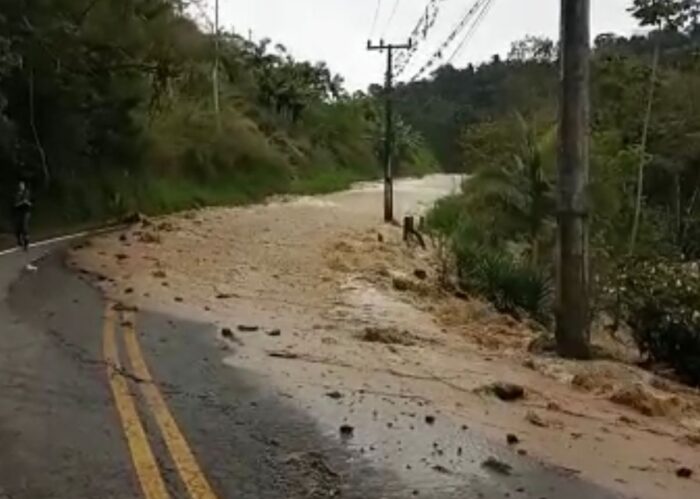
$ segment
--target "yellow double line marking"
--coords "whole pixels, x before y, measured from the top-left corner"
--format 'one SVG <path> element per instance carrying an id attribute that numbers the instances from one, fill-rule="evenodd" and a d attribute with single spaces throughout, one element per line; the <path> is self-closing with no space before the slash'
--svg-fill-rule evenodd
<path id="1" fill-rule="evenodd" d="M 169 495 L 140 418 L 126 379 L 122 373 L 115 333 L 115 312 L 108 306 L 105 317 L 103 336 L 103 347 L 109 381 L 122 426 L 141 487 L 146 499 L 168 499 Z M 139 384 L 147 405 L 155 419 L 170 454 L 191 498 L 196 499 L 217 499 L 214 494 L 184 436 L 180 430 L 161 393 L 154 383 L 144 357 L 135 332 L 133 314 L 125 314 L 122 326 L 127 353 L 135 376 L 143 381 Z"/>

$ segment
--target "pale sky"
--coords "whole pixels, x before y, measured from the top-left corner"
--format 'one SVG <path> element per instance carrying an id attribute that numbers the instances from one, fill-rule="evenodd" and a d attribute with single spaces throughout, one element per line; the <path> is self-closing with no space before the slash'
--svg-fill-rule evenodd
<path id="1" fill-rule="evenodd" d="M 220 0 L 221 25 L 245 35 L 251 30 L 255 40 L 269 36 L 275 43 L 283 43 L 296 58 L 314 61 L 326 61 L 330 68 L 344 77 L 348 90 L 365 89 L 370 83 L 382 81 L 386 58 L 378 52 L 367 52 L 366 46 L 378 0 Z M 507 54 L 511 42 L 530 34 L 558 38 L 559 12 L 560 0 L 494 0 L 494 5 L 468 43 L 452 62 L 457 67 L 488 60 L 494 53 Z M 381 8 L 374 34 L 375 40 L 383 36 L 387 42 L 404 43 L 429 0 L 381 0 Z M 416 55 L 412 66 L 408 68 L 403 79 L 411 76 L 446 37 L 462 14 L 473 4 L 475 0 L 442 0 L 438 21 Z M 637 30 L 637 26 L 626 10 L 633 0 L 592 0 L 592 33 L 612 32 L 628 35 Z M 396 11 L 390 25 L 388 21 L 397 1 Z"/>

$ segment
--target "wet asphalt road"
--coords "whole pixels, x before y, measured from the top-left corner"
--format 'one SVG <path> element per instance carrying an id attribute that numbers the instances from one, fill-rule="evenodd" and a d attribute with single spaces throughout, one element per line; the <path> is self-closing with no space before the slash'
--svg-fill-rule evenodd
<path id="1" fill-rule="evenodd" d="M 0 499 L 87 498 L 304 498 L 308 497 L 391 498 L 425 497 L 435 498 L 508 497 L 538 498 L 604 498 L 616 496 L 558 470 L 548 469 L 522 456 L 508 456 L 514 472 L 510 475 L 466 472 L 459 486 L 407 486 L 400 478 L 367 461 L 339 439 L 321 432 L 314 420 L 288 403 L 290 394 L 280 394 L 252 373 L 229 367 L 221 361 L 232 352 L 209 325 L 178 321 L 145 311 L 114 311 L 83 277 L 63 268 L 60 244 L 31 254 L 35 259 L 44 255 L 35 274 L 21 271 L 26 258 L 16 253 L 0 258 Z"/>

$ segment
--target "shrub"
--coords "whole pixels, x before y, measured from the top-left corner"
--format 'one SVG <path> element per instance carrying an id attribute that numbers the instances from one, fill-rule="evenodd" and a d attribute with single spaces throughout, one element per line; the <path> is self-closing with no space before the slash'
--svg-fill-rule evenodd
<path id="1" fill-rule="evenodd" d="M 455 249 L 459 283 L 466 290 L 477 293 L 493 304 L 499 311 L 519 318 L 525 313 L 546 326 L 550 321 L 552 289 L 550 279 L 540 270 L 519 262 L 509 253 L 482 245 L 456 244 Z"/>
<path id="2" fill-rule="evenodd" d="M 691 384 L 700 385 L 700 275 L 697 264 L 687 264 L 662 260 L 653 261 L 633 262 L 627 265 L 622 277 L 621 296 L 628 322 L 633 330 L 636 343 L 641 353 L 646 356 L 649 362 L 666 364 L 673 368 L 678 374 Z"/>

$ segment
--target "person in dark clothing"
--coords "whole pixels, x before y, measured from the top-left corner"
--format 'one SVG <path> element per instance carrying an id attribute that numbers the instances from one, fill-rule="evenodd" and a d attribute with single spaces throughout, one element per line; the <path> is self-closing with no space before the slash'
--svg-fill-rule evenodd
<path id="1" fill-rule="evenodd" d="M 32 205 L 30 193 L 28 186 L 24 181 L 19 181 L 18 188 L 15 197 L 13 209 L 14 215 L 15 233 L 18 245 L 27 251 L 29 244 L 28 231 Z"/>

